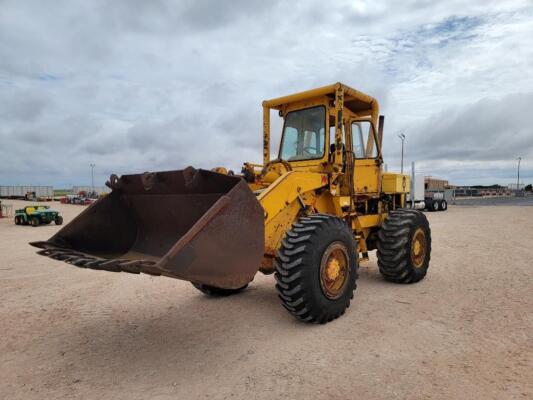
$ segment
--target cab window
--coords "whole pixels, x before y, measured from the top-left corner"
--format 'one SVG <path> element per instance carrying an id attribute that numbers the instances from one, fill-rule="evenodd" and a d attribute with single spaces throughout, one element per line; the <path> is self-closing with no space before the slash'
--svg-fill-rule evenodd
<path id="1" fill-rule="evenodd" d="M 324 156 L 325 150 L 325 107 L 321 106 L 295 111 L 288 113 L 285 119 L 281 146 L 280 151 L 280 158 L 286 161 L 298 161 L 305 160 L 320 159 Z"/>
<path id="2" fill-rule="evenodd" d="M 374 134 L 373 130 L 372 125 L 369 121 L 357 121 L 352 123 L 351 127 L 352 133 L 353 152 L 354 152 L 356 158 L 360 159 L 367 158 L 377 158 L 378 155 L 377 148 L 374 138 Z"/>

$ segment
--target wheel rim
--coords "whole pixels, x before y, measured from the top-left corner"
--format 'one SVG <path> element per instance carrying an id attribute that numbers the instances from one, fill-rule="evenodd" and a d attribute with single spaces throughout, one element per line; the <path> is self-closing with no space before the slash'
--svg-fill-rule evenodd
<path id="1" fill-rule="evenodd" d="M 333 300 L 339 298 L 343 293 L 348 282 L 349 270 L 348 252 L 345 246 L 340 242 L 335 242 L 330 244 L 323 254 L 320 267 L 320 283 L 322 291 L 326 297 Z"/>
<path id="2" fill-rule="evenodd" d="M 411 248 L 411 257 L 412 263 L 415 268 L 421 268 L 424 263 L 426 251 L 426 236 L 424 231 L 422 228 L 418 228 L 415 232 L 413 236 Z"/>

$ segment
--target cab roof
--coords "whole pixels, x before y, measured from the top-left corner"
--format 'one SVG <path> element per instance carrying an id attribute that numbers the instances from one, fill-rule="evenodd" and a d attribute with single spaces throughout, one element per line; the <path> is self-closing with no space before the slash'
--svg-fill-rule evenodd
<path id="1" fill-rule="evenodd" d="M 334 100 L 337 89 L 342 88 L 344 95 L 344 107 L 357 114 L 367 110 L 371 112 L 378 109 L 378 103 L 376 99 L 362 92 L 356 90 L 339 82 L 330 85 L 289 95 L 264 101 L 262 106 L 279 110 L 285 105 L 319 97 L 326 96 Z"/>

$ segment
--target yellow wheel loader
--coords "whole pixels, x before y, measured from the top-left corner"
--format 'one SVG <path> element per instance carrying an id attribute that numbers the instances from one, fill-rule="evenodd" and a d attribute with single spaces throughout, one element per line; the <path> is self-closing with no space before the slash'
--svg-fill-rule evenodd
<path id="1" fill-rule="evenodd" d="M 384 172 L 381 149 L 384 119 L 374 98 L 340 83 L 331 85 L 263 102 L 263 165 L 245 163 L 240 176 L 221 168 L 210 171 L 189 167 L 183 170 L 117 176 L 113 174 L 107 183 L 113 192 L 90 206 L 49 240 L 31 244 L 41 249 L 38 253 L 82 268 L 168 276 L 188 281 L 207 295 L 221 296 L 240 292 L 251 282 L 258 270 L 266 274 L 275 273 L 277 291 L 284 307 L 303 322 L 326 323 L 342 315 L 350 303 L 355 289 L 359 263 L 368 260 L 368 252 L 376 249 L 379 269 L 385 280 L 401 283 L 419 282 L 426 275 L 430 261 L 431 239 L 428 221 L 422 212 L 405 207 L 410 184 L 408 176 Z M 270 110 L 276 110 L 284 122 L 278 156 L 270 157 Z"/>

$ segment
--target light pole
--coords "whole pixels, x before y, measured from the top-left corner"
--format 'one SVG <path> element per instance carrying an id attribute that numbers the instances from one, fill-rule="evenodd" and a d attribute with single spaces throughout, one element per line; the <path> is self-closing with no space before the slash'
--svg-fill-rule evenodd
<path id="1" fill-rule="evenodd" d="M 519 191 L 520 179 L 520 167 L 521 157 L 518 157 L 517 160 L 518 160 L 517 177 L 517 195 Z"/>
<path id="2" fill-rule="evenodd" d="M 401 174 L 403 174 L 403 170 L 404 154 L 404 142 L 406 137 L 404 133 L 405 132 L 402 132 L 398 134 L 398 136 L 401 140 L 402 141 L 401 156 Z"/>
<path id="3" fill-rule="evenodd" d="M 90 165 L 91 169 L 91 184 L 92 192 L 94 195 L 94 170 L 95 164 L 91 163 Z"/>

